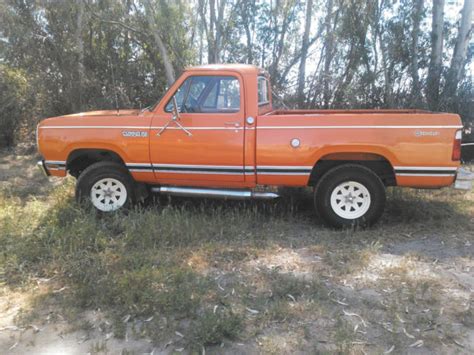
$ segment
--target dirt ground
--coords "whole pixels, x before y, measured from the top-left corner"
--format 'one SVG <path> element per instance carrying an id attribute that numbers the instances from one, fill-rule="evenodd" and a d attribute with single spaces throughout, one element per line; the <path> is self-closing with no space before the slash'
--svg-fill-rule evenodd
<path id="1" fill-rule="evenodd" d="M 296 198 L 283 198 L 280 204 L 290 204 L 295 212 L 285 223 L 270 231 L 264 242 L 226 241 L 212 244 L 211 250 L 198 248 L 186 252 L 186 263 L 195 272 L 216 281 L 216 292 L 241 312 L 244 319 L 244 328 L 237 337 L 191 351 L 186 340 L 188 333 L 175 329 L 187 329 L 186 320 L 158 340 L 135 330 L 159 314 L 143 319 L 121 319 L 125 325 L 124 337 L 116 337 L 111 328 L 113 323 L 101 309 L 83 309 L 70 315 L 58 306 L 57 299 L 68 292 L 70 286 L 67 281 L 55 282 L 54 275 L 48 278 L 31 276 L 22 287 L 11 287 L 0 269 L 0 354 L 55 354 L 118 353 L 129 354 L 230 353 L 351 353 L 474 354 L 474 192 L 458 192 L 448 188 L 431 192 L 421 191 L 401 192 L 396 189 L 389 193 L 386 213 L 378 225 L 367 231 L 333 231 L 321 226 L 312 214 L 309 192 L 300 192 Z M 20 147 L 15 150 L 0 152 L 0 188 L 4 194 L 31 203 L 43 203 L 53 189 L 62 184 L 61 180 L 44 178 L 36 169 L 34 151 L 28 147 Z M 252 233 L 253 229 L 244 226 L 241 233 Z M 186 205 L 187 201 L 178 200 L 173 204 Z M 217 202 L 220 209 L 227 202 Z"/>

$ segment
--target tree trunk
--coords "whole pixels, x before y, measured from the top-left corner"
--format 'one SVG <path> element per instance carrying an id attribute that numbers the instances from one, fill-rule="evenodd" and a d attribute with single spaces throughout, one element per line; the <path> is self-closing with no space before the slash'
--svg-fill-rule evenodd
<path id="1" fill-rule="evenodd" d="M 209 0 L 210 12 L 209 34 L 208 39 L 208 62 L 209 64 L 218 62 L 217 55 L 217 43 L 215 35 L 216 19 L 216 17 L 215 0 Z"/>
<path id="2" fill-rule="evenodd" d="M 252 18 L 255 12 L 255 0 L 250 1 L 242 0 L 239 3 L 239 10 L 241 14 L 243 26 L 245 31 L 247 48 L 246 47 L 247 57 L 247 64 L 253 64 L 253 44 L 251 24 L 252 24 L 254 20 Z"/>
<path id="3" fill-rule="evenodd" d="M 175 75 L 174 71 L 173 66 L 169 58 L 168 52 L 159 34 L 153 14 L 154 14 L 153 9 L 150 4 L 149 0 L 145 2 L 145 13 L 148 24 L 152 33 L 153 38 L 162 58 L 165 70 L 165 74 L 167 81 L 168 85 L 170 86 L 174 83 L 175 79 Z"/>
<path id="4" fill-rule="evenodd" d="M 433 3 L 432 22 L 431 43 L 431 51 L 429 68 L 427 80 L 427 86 L 426 93 L 428 105 L 430 110 L 437 111 L 439 107 L 439 98 L 440 80 L 442 69 L 443 34 L 444 16 L 444 0 L 434 0 Z"/>
<path id="5" fill-rule="evenodd" d="M 420 97 L 420 89 L 418 59 L 419 61 L 418 50 L 418 43 L 420 31 L 420 25 L 423 8 L 423 0 L 415 0 L 414 6 L 413 17 L 413 25 L 411 43 L 411 58 L 410 67 L 411 69 L 412 83 L 411 102 L 413 107 L 418 108 L 421 102 Z"/>
<path id="6" fill-rule="evenodd" d="M 245 28 L 247 44 L 247 62 L 248 64 L 252 64 L 253 62 L 253 53 L 252 38 L 251 33 L 248 22 L 245 23 Z"/>
<path id="7" fill-rule="evenodd" d="M 384 106 L 387 108 L 393 108 L 393 97 L 392 92 L 393 94 L 392 71 L 392 65 L 389 64 L 387 51 L 382 37 L 382 34 L 379 30 L 377 35 L 381 51 L 382 58 L 382 62 L 384 77 Z"/>
<path id="8" fill-rule="evenodd" d="M 349 52 L 346 56 L 348 62 L 345 66 L 345 71 L 334 94 L 334 103 L 341 105 L 348 104 L 345 100 L 347 95 L 347 91 L 355 75 L 363 57 L 367 55 L 365 46 L 367 38 L 368 22 L 366 19 L 362 19 L 356 22 L 356 27 L 353 28 L 354 32 L 354 36 L 351 40 Z M 355 3 L 348 9 L 348 13 L 344 16 L 357 16 L 357 12 L 361 10 Z"/>
<path id="9" fill-rule="evenodd" d="M 221 52 L 223 33 L 224 31 L 223 26 L 224 16 L 224 12 L 226 4 L 226 0 L 219 0 L 221 1 L 217 3 L 218 7 L 218 11 L 217 20 L 215 26 L 216 30 L 215 43 L 215 61 L 216 63 L 220 63 Z"/>
<path id="10" fill-rule="evenodd" d="M 203 0 L 199 0 L 198 5 L 198 10 L 200 14 L 202 24 L 206 35 L 208 50 L 208 63 L 220 63 L 220 55 L 224 30 L 223 24 L 225 12 L 226 0 L 209 0 L 209 10 L 210 14 L 209 19 L 209 25 L 207 22 L 207 14 L 206 9 L 207 3 Z"/>
<path id="11" fill-rule="evenodd" d="M 198 13 L 199 11 L 201 22 L 200 20 L 201 26 L 201 33 L 203 32 L 205 33 L 208 49 L 208 64 L 210 59 L 211 45 L 211 37 L 210 30 L 208 26 L 206 18 L 207 18 L 207 15 L 205 9 L 207 3 L 203 0 L 199 0 L 198 3 Z M 202 59 L 200 59 L 200 64 L 202 64 Z"/>
<path id="12" fill-rule="evenodd" d="M 85 2 L 81 0 L 77 0 L 78 9 L 76 21 L 76 27 L 75 38 L 77 54 L 77 82 L 76 84 L 77 96 L 74 100 L 74 111 L 82 111 L 82 104 L 83 100 L 82 95 L 82 86 L 84 74 L 84 46 L 82 34 L 83 30 L 83 18 Z"/>
<path id="13" fill-rule="evenodd" d="M 467 48 L 472 30 L 473 6 L 474 0 L 465 0 L 461 15 L 461 21 L 455 45 L 452 59 L 449 71 L 448 71 L 444 93 L 444 99 L 448 102 L 448 107 L 452 107 L 453 100 L 456 93 L 458 84 L 461 79 L 463 69 L 465 64 L 467 52 Z"/>
<path id="14" fill-rule="evenodd" d="M 170 86 L 174 83 L 175 79 L 175 75 L 173 66 L 169 58 L 167 50 L 160 36 L 156 30 L 153 31 L 153 36 L 158 47 L 160 54 L 162 58 L 165 69 L 165 74 L 167 81 L 168 85 Z"/>
<path id="15" fill-rule="evenodd" d="M 202 65 L 203 63 L 203 46 L 204 42 L 203 35 L 204 37 L 203 28 L 202 20 L 199 25 L 199 65 Z"/>
<path id="16" fill-rule="evenodd" d="M 329 86 L 330 76 L 330 70 L 333 54 L 334 40 L 334 36 L 331 24 L 332 20 L 333 0 L 327 0 L 327 12 L 325 20 L 326 36 L 325 51 L 324 60 L 323 83 L 323 96 L 324 108 L 329 108 L 330 100 L 331 95 Z"/>
<path id="17" fill-rule="evenodd" d="M 311 24 L 312 10 L 313 0 L 307 0 L 306 9 L 305 29 L 304 31 L 301 50 L 301 56 L 298 77 L 298 85 L 297 94 L 300 104 L 303 104 L 305 100 L 304 95 L 305 79 L 306 61 L 308 52 L 309 44 L 309 36 Z"/>
<path id="18" fill-rule="evenodd" d="M 272 80 L 277 80 L 277 76 L 279 63 L 282 56 L 285 45 L 285 40 L 287 33 L 289 24 L 290 14 L 294 5 L 294 1 L 289 1 L 291 2 L 286 3 L 283 11 L 284 17 L 282 25 L 279 39 L 278 39 L 276 47 L 274 47 L 272 63 L 269 70 Z M 278 26 L 275 18 L 275 29 L 276 33 Z"/>

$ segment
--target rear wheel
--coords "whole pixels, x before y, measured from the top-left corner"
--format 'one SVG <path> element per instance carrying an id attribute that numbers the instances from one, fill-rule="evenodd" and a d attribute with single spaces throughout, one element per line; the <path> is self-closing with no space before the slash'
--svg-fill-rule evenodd
<path id="1" fill-rule="evenodd" d="M 317 212 L 326 224 L 338 228 L 361 226 L 362 227 L 369 226 L 375 223 L 381 216 L 383 212 L 386 198 L 385 193 L 385 188 L 379 177 L 371 170 L 365 167 L 354 164 L 345 164 L 332 169 L 323 176 L 315 188 L 314 197 L 315 208 Z"/>
<path id="2" fill-rule="evenodd" d="M 84 170 L 79 177 L 76 184 L 76 197 L 77 201 L 90 205 L 101 212 L 111 212 L 123 209 L 127 209 L 131 204 L 134 198 L 134 183 L 127 170 L 121 165 L 114 162 L 99 162 L 93 164 Z"/>

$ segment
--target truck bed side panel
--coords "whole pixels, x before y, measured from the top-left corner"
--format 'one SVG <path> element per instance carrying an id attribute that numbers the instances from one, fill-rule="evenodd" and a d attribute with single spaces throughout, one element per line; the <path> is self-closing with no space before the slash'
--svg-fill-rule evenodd
<path id="1" fill-rule="evenodd" d="M 257 139 L 257 180 L 258 184 L 279 185 L 307 185 L 312 167 L 320 160 L 329 154 L 340 153 L 368 153 L 380 155 L 390 162 L 396 173 L 397 186 L 436 187 L 449 185 L 453 183 L 455 171 L 459 164 L 451 159 L 455 131 L 461 128 L 459 116 L 450 114 L 416 113 L 346 114 L 282 115 L 258 116 Z M 291 143 L 296 138 L 301 144 L 294 148 Z"/>

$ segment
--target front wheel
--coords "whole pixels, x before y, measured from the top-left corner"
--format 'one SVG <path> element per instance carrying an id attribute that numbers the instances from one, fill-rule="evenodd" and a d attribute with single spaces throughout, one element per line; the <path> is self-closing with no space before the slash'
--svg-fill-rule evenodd
<path id="1" fill-rule="evenodd" d="M 76 198 L 78 202 L 84 203 L 92 206 L 100 212 L 112 212 L 122 209 L 126 209 L 132 204 L 134 193 L 134 185 L 133 181 L 125 167 L 117 163 L 111 162 L 99 162 L 91 165 L 83 171 L 77 180 L 76 187 Z"/>
<path id="2" fill-rule="evenodd" d="M 316 210 L 326 224 L 337 228 L 354 227 L 358 226 L 365 227 L 374 224 L 381 216 L 383 212 L 386 198 L 385 193 L 385 188 L 379 177 L 371 170 L 363 166 L 354 164 L 345 164 L 332 169 L 324 175 L 318 183 L 315 189 L 314 201 Z"/>

